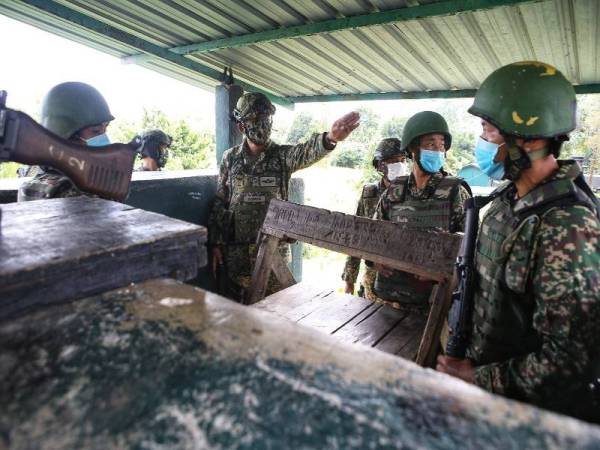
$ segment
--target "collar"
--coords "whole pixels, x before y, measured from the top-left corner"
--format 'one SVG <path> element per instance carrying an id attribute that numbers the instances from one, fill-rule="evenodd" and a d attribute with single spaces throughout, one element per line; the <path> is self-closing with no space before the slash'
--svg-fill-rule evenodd
<path id="1" fill-rule="evenodd" d="M 270 151 L 273 146 L 273 143 L 270 139 L 267 143 L 264 150 L 258 155 L 253 155 L 250 151 L 246 137 L 244 137 L 242 142 L 239 147 L 241 155 L 242 155 L 245 163 L 255 163 L 263 160 L 266 154 Z"/>
<path id="2" fill-rule="evenodd" d="M 418 189 L 416 184 L 416 180 L 412 171 L 408 180 L 408 189 L 410 193 L 413 197 L 420 198 L 429 198 L 435 191 L 437 187 L 441 181 L 445 176 L 440 172 L 433 173 L 428 179 L 426 185 L 422 189 Z"/>
<path id="3" fill-rule="evenodd" d="M 518 212 L 538 203 L 542 200 L 544 195 L 548 195 L 543 187 L 551 183 L 557 183 L 552 189 L 557 192 L 568 192 L 575 189 L 573 182 L 582 172 L 578 163 L 573 160 L 558 160 L 559 168 L 550 176 L 521 198 L 516 198 L 516 186 L 512 185 L 509 191 L 513 194 L 509 197 L 514 212 Z"/>

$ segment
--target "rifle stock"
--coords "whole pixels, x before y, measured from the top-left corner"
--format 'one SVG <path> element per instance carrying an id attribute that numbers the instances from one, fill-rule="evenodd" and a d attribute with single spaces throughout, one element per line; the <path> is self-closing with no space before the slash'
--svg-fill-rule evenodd
<path id="1" fill-rule="evenodd" d="M 4 90 L 0 94 L 0 161 L 12 161 L 30 165 L 40 165 L 51 166 L 70 178 L 79 189 L 109 199 L 123 201 L 128 194 L 136 151 L 140 143 L 134 142 L 127 144 L 111 144 L 107 146 L 93 148 L 66 140 L 45 129 L 26 114 L 5 107 L 6 94 Z"/>

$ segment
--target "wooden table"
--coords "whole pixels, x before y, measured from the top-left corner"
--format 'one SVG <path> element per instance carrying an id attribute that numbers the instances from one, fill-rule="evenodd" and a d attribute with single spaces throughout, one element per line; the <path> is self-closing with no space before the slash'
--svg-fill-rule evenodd
<path id="1" fill-rule="evenodd" d="M 96 198 L 76 197 L 52 199 L 2 205 L 2 219 L 0 223 L 0 318 L 15 315 L 31 307 L 80 298 L 139 281 L 164 276 L 185 280 L 195 277 L 199 268 L 206 265 L 206 228 L 123 204 Z"/>
<path id="2" fill-rule="evenodd" d="M 432 449 L 600 449 L 600 428 L 487 393 L 459 380 L 361 345 L 350 345 L 256 308 L 245 307 L 208 292 L 169 279 L 148 281 L 66 304 L 46 306 L 19 318 L 0 321 L 0 448 L 12 449 L 212 448 L 217 449 L 253 448 Z"/>
<path id="3" fill-rule="evenodd" d="M 407 359 L 414 360 L 427 319 L 427 315 L 416 313 L 409 313 L 384 305 L 371 302 L 363 298 L 335 292 L 334 288 L 317 286 L 304 281 L 269 296 L 251 307 L 271 312 L 281 317 L 331 335 L 341 341 L 349 343 L 360 343 Z"/>

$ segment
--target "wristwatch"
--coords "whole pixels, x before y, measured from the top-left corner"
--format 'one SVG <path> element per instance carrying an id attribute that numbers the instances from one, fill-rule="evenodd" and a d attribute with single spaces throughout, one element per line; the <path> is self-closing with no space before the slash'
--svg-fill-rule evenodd
<path id="1" fill-rule="evenodd" d="M 335 141 L 329 138 L 329 134 L 330 133 L 326 132 L 324 138 L 324 140 L 326 147 L 334 147 L 337 145 L 337 141 Z"/>

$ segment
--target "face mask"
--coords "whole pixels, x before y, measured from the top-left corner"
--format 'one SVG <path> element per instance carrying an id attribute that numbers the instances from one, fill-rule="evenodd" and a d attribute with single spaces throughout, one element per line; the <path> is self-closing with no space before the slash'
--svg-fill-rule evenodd
<path id="1" fill-rule="evenodd" d="M 85 141 L 88 146 L 98 147 L 101 146 L 109 145 L 110 141 L 106 133 L 105 133 L 98 135 L 89 139 Z"/>
<path id="2" fill-rule="evenodd" d="M 244 123 L 244 133 L 249 140 L 258 145 L 262 145 L 266 144 L 269 140 L 271 132 L 272 124 L 272 116 L 264 117 L 252 121 L 248 121 Z"/>
<path id="3" fill-rule="evenodd" d="M 386 173 L 387 179 L 391 181 L 401 176 L 405 176 L 407 172 L 406 163 L 400 162 L 392 163 L 386 165 L 387 169 L 387 175 Z"/>
<path id="4" fill-rule="evenodd" d="M 420 151 L 420 164 L 423 170 L 429 173 L 435 173 L 439 171 L 443 165 L 445 160 L 445 152 L 422 149 Z"/>
<path id="5" fill-rule="evenodd" d="M 485 140 L 480 137 L 476 143 L 475 152 L 475 156 L 480 169 L 491 178 L 497 180 L 501 180 L 504 176 L 504 166 L 503 162 L 493 162 L 497 154 L 500 145 L 492 143 Z"/>

